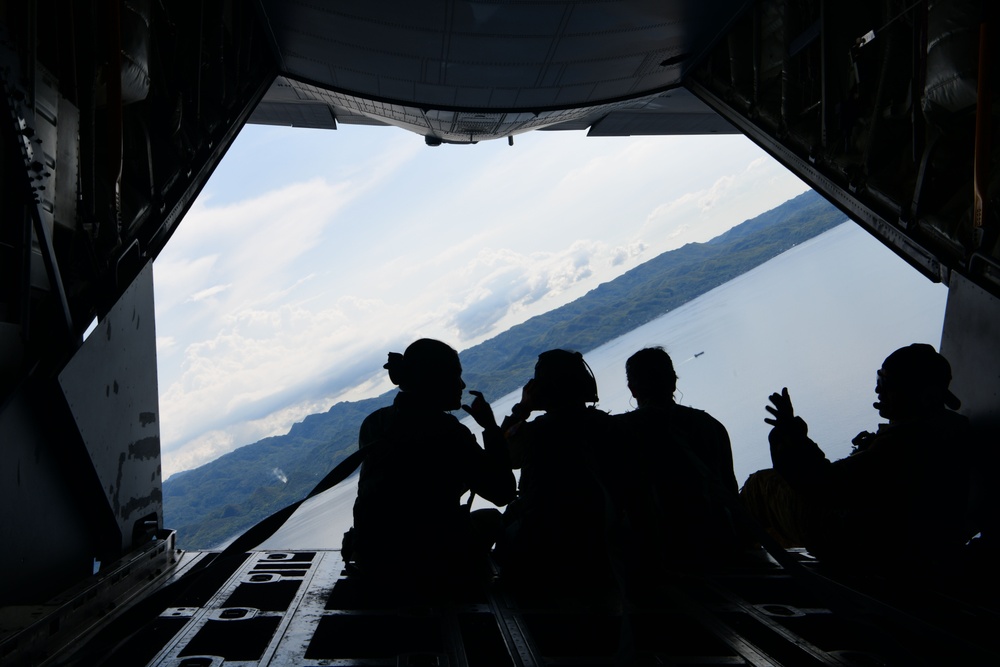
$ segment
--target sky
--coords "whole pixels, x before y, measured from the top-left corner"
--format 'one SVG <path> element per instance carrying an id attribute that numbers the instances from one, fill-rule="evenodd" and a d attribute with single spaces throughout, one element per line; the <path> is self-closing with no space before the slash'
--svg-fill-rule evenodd
<path id="1" fill-rule="evenodd" d="M 805 191 L 808 187 L 741 135 L 614 138 L 591 138 L 583 132 L 532 132 L 506 140 L 428 148 L 421 137 L 392 127 L 341 126 L 336 131 L 246 126 L 154 264 L 163 477 L 206 463 L 240 446 L 287 431 L 292 424 L 335 403 L 378 395 L 392 388 L 381 367 L 388 351 L 400 351 L 417 337 L 439 338 L 461 351 L 532 317 L 564 304 L 664 251 L 706 240 Z"/>

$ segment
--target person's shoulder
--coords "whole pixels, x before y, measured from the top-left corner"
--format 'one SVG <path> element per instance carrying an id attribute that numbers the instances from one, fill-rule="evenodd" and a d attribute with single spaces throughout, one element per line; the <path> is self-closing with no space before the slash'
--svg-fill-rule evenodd
<path id="1" fill-rule="evenodd" d="M 678 420 L 682 420 L 699 423 L 720 423 L 718 420 L 705 410 L 678 404 L 674 404 L 672 418 Z"/>
<path id="2" fill-rule="evenodd" d="M 566 417 L 570 419 L 580 428 L 597 430 L 611 428 L 614 422 L 611 414 L 594 406 L 589 406 Z"/>
<path id="3" fill-rule="evenodd" d="M 387 406 L 378 409 L 367 415 L 362 422 L 361 427 L 361 432 L 366 432 L 377 429 L 390 422 L 395 417 L 395 410 L 393 406 Z"/>
<path id="4" fill-rule="evenodd" d="M 970 421 L 966 416 L 951 410 L 945 409 L 939 412 L 932 414 L 912 425 L 907 434 L 909 441 L 921 443 L 928 449 L 928 453 L 944 451 L 954 455 L 966 454 L 975 448 L 975 439 Z"/>
<path id="5" fill-rule="evenodd" d="M 941 416 L 941 422 L 944 427 L 951 429 L 957 432 L 964 432 L 971 429 L 971 422 L 966 416 L 952 410 L 944 410 Z"/>
<path id="6" fill-rule="evenodd" d="M 386 433 L 395 417 L 395 410 L 393 406 L 387 406 L 378 409 L 367 415 L 361 424 L 359 431 L 359 446 L 363 447 L 371 442 L 380 438 Z"/>
<path id="7" fill-rule="evenodd" d="M 702 430 L 712 430 L 724 433 L 728 433 L 724 425 L 717 419 L 706 411 L 688 406 L 680 405 L 675 405 L 673 410 L 672 421 L 678 425 L 685 425 Z"/>
<path id="8" fill-rule="evenodd" d="M 880 441 L 913 440 L 935 440 L 943 438 L 967 438 L 971 431 L 971 426 L 967 417 L 951 410 L 944 409 L 938 411 L 925 414 L 916 419 L 899 423 L 880 429 L 875 438 Z"/>
<path id="9" fill-rule="evenodd" d="M 639 409 L 609 416 L 609 429 L 619 436 L 624 443 L 644 443 L 659 438 L 663 432 L 665 421 L 659 410 L 653 410 L 647 409 L 643 410 Z"/>
<path id="10" fill-rule="evenodd" d="M 676 419 L 689 419 L 691 420 L 709 418 L 714 419 L 709 413 L 704 410 L 676 403 L 672 407 L 672 416 Z"/>
<path id="11" fill-rule="evenodd" d="M 555 412 L 546 412 L 521 425 L 520 432 L 541 438 L 558 437 L 585 438 L 590 437 L 598 437 L 615 426 L 612 415 L 595 407 L 587 407 L 573 410 Z"/>
<path id="12" fill-rule="evenodd" d="M 459 417 L 451 412 L 445 412 L 434 412 L 432 418 L 438 421 L 443 425 L 450 429 L 469 431 L 469 429 L 460 421 Z"/>
<path id="13" fill-rule="evenodd" d="M 383 421 L 389 417 L 393 411 L 393 406 L 385 406 L 374 411 L 368 414 L 363 421 L 362 425 L 369 423 L 375 423 Z"/>
<path id="14" fill-rule="evenodd" d="M 612 419 L 612 415 L 610 413 L 595 406 L 588 406 L 584 412 L 586 418 L 595 422 L 608 422 Z"/>
<path id="15" fill-rule="evenodd" d="M 665 414 L 663 410 L 650 409 L 636 410 L 607 416 L 608 420 L 614 428 L 627 429 L 642 429 L 659 424 L 665 420 Z"/>
<path id="16" fill-rule="evenodd" d="M 613 423 L 617 425 L 631 425 L 643 419 L 638 410 L 632 410 L 632 411 L 610 415 L 610 418 Z"/>
<path id="17" fill-rule="evenodd" d="M 434 414 L 433 419 L 436 427 L 440 429 L 442 433 L 446 433 L 450 437 L 457 439 L 468 440 L 475 443 L 475 437 L 472 431 L 464 424 L 460 420 L 456 415 L 450 412 L 438 412 Z"/>

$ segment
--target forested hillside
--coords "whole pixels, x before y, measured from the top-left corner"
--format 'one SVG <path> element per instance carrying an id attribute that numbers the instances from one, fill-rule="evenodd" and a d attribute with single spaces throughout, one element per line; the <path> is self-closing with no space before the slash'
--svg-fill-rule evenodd
<path id="1" fill-rule="evenodd" d="M 532 319 L 461 353 L 466 383 L 494 398 L 515 390 L 530 376 L 538 353 L 558 346 L 587 352 L 652 320 L 844 221 L 845 216 L 811 190 L 705 243 L 691 244 L 658 256 L 566 305 Z M 178 543 L 185 549 L 211 548 L 271 513 L 303 497 L 335 465 L 354 450 L 361 421 L 369 412 L 391 402 L 392 393 L 364 401 L 339 403 L 294 425 L 287 435 L 271 437 L 243 447 L 197 469 L 176 474 L 164 483 L 165 526 L 178 530 Z"/>
<path id="2" fill-rule="evenodd" d="M 514 390 L 531 374 L 537 355 L 547 349 L 562 347 L 586 352 L 626 333 L 725 283 L 793 247 L 845 221 L 846 216 L 814 192 L 808 191 L 778 207 L 740 225 L 704 244 L 689 244 L 651 259 L 614 280 L 599 286 L 574 302 L 529 320 L 461 354 L 465 378 L 468 385 L 478 387 L 488 396 L 500 396 Z"/>

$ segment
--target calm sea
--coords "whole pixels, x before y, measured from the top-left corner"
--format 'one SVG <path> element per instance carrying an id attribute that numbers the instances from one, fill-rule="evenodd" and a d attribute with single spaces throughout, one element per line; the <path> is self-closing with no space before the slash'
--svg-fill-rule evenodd
<path id="1" fill-rule="evenodd" d="M 797 413 L 808 422 L 810 435 L 833 460 L 850 452 L 850 439 L 861 430 L 875 430 L 879 418 L 873 407 L 876 369 L 892 350 L 915 341 L 939 345 L 947 288 L 929 282 L 855 224 L 845 223 L 635 330 L 584 355 L 597 377 L 602 409 L 616 414 L 634 408 L 625 384 L 624 361 L 639 348 L 660 344 L 672 355 L 678 376 L 677 402 L 708 411 L 728 428 L 733 445 L 735 473 L 741 483 L 752 471 L 770 466 L 764 408 L 769 394 L 788 386 Z M 339 548 L 343 532 L 349 527 L 357 477 L 306 503 L 279 532 L 261 546 L 268 548 Z M 499 420 L 519 397 L 518 392 L 492 401 Z"/>

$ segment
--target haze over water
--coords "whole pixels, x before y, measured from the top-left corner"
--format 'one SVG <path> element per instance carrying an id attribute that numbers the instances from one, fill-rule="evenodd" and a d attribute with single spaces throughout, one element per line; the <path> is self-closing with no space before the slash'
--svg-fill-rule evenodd
<path id="1" fill-rule="evenodd" d="M 849 454 L 851 438 L 862 430 L 874 430 L 880 420 L 873 406 L 876 369 L 891 351 L 915 341 L 939 345 L 947 292 L 944 286 L 931 283 L 854 223 L 845 223 L 639 328 L 584 355 L 599 381 L 600 408 L 615 414 L 633 409 L 625 383 L 624 362 L 641 347 L 661 345 L 671 354 L 679 377 L 676 402 L 708 411 L 726 426 L 732 439 L 736 477 L 741 484 L 752 471 L 770 466 L 764 407 L 770 394 L 788 386 L 796 412 L 808 422 L 810 435 L 833 461 Z M 343 532 L 351 525 L 357 476 L 306 503 L 262 548 L 339 548 Z M 498 422 L 520 396 L 520 391 L 492 401 Z M 476 433 L 479 429 L 468 419 L 464 421 Z"/>

